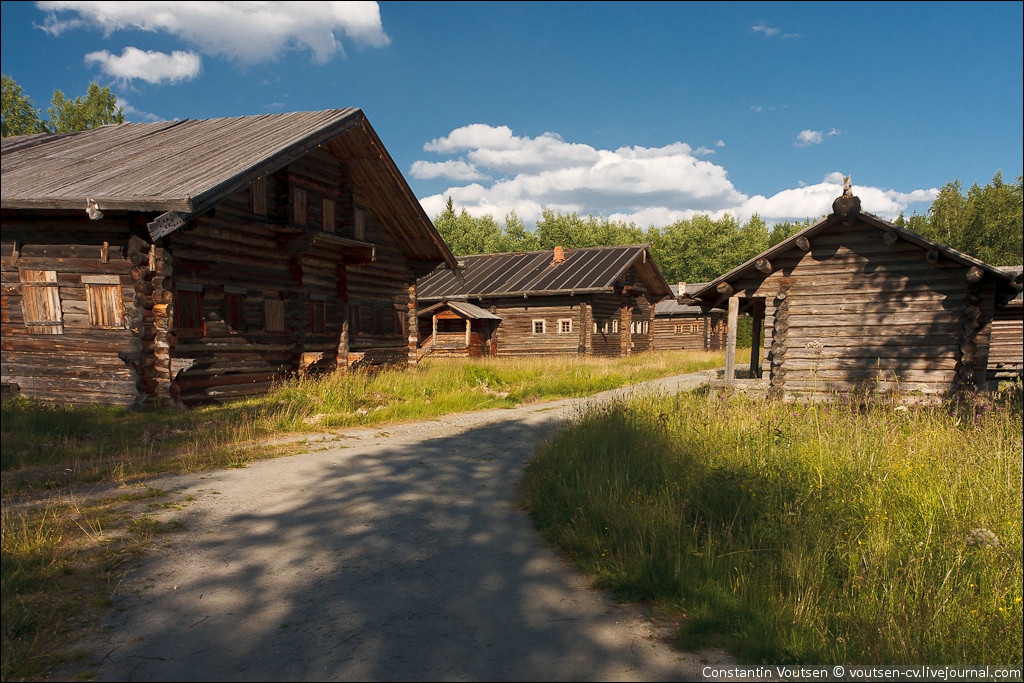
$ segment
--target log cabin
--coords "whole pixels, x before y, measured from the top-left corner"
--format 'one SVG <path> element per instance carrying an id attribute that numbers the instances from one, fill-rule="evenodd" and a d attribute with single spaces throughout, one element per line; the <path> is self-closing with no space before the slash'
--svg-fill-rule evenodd
<path id="1" fill-rule="evenodd" d="M 972 257 L 936 243 L 861 210 L 859 197 L 854 196 L 847 180 L 843 195 L 835 200 L 832 214 L 683 298 L 680 303 L 728 311 L 726 382 L 735 376 L 735 323 L 740 310 L 749 310 L 755 319 L 751 365 L 756 375 L 768 374 L 769 394 L 786 398 L 827 396 L 838 393 L 866 391 L 917 393 L 936 400 L 964 387 L 986 387 L 993 344 L 993 323 L 1021 290 L 1021 278 Z"/>
<path id="2" fill-rule="evenodd" d="M 994 381 L 1021 377 L 1024 372 L 1024 292 L 1020 292 L 1003 307 L 997 308 L 993 316 L 990 348 L 988 362 L 988 380 Z M 1024 266 L 998 267 L 1002 271 L 1019 280 L 1024 270 Z"/>
<path id="3" fill-rule="evenodd" d="M 458 258 L 461 279 L 443 265 L 417 282 L 419 305 L 425 311 L 441 303 L 453 308 L 463 302 L 491 315 L 489 336 L 480 339 L 479 350 L 490 356 L 574 355 L 623 356 L 652 349 L 654 304 L 672 292 L 649 252 L 649 244 L 638 245 L 568 249 L 560 247 L 543 251 L 466 256 Z M 429 354 L 441 341 L 434 328 L 423 322 L 420 327 L 421 354 Z M 463 322 L 464 334 L 472 338 L 471 324 Z"/>
<path id="4" fill-rule="evenodd" d="M 443 264 L 452 269 L 457 264 L 361 110 L 346 109 L 214 119 L 111 125 L 76 133 L 9 137 L 2 140 L 2 383 L 4 392 L 52 402 L 184 406 L 234 399 L 265 391 L 285 378 L 367 364 L 416 362 L 416 279 Z"/>
<path id="5" fill-rule="evenodd" d="M 681 282 L 676 285 L 670 285 L 671 295 L 655 304 L 653 325 L 654 335 L 653 342 L 655 350 L 694 350 L 717 351 L 725 349 L 726 333 L 726 317 L 724 312 L 716 309 L 705 309 L 701 307 L 681 304 L 678 300 L 681 294 L 693 294 L 708 283 L 687 283 Z"/>

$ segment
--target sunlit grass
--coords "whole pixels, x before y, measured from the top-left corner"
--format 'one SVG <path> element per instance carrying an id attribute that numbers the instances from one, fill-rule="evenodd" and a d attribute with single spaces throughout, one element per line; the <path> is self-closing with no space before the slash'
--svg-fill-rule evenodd
<path id="1" fill-rule="evenodd" d="M 678 643 L 684 647 L 721 646 L 752 662 L 955 664 L 1020 664 L 1022 656 L 1022 415 L 1019 387 L 995 402 L 983 399 L 940 406 L 906 406 L 890 401 L 790 404 L 711 394 L 636 399 L 580 415 L 575 425 L 552 440 L 529 467 L 522 493 L 539 529 L 603 584 L 632 599 L 651 600 L 679 618 Z"/>

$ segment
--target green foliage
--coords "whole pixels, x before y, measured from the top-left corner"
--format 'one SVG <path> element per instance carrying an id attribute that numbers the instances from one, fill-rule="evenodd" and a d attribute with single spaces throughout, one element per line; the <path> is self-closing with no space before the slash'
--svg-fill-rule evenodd
<path id="1" fill-rule="evenodd" d="M 31 99 L 10 76 L 2 74 L 2 112 L 0 112 L 0 128 L 2 128 L 2 137 L 31 134 L 45 132 L 45 127 L 39 116 L 39 111 L 35 108 Z"/>
<path id="2" fill-rule="evenodd" d="M 43 121 L 31 100 L 11 77 L 2 75 L 2 137 L 45 132 L 58 133 L 81 131 L 108 124 L 125 123 L 123 108 L 117 106 L 117 99 L 108 88 L 90 82 L 86 95 L 71 99 L 67 98 L 60 90 L 55 90 L 48 110 L 49 122 Z"/>
<path id="3" fill-rule="evenodd" d="M 978 664 L 1022 663 L 1022 489 L 1020 385 L 995 401 L 970 399 L 941 406 L 902 404 L 896 400 L 844 401 L 816 404 L 771 403 L 712 393 L 643 397 L 589 412 L 547 444 L 528 466 L 522 489 L 525 504 L 540 531 L 603 584 L 628 599 L 650 600 L 678 622 L 677 640 L 683 648 L 725 647 L 749 663 Z"/>
<path id="4" fill-rule="evenodd" d="M 108 87 L 101 87 L 94 83 L 90 83 L 87 94 L 73 99 L 67 99 L 60 90 L 55 90 L 51 105 L 48 110 L 50 131 L 55 133 L 72 132 L 91 129 L 102 125 L 124 123 L 125 119 L 122 108 L 117 106 L 117 100 Z"/>

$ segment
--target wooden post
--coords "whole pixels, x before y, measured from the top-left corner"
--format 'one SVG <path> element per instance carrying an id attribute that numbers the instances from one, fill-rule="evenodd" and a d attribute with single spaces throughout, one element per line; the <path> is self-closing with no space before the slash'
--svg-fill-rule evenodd
<path id="1" fill-rule="evenodd" d="M 727 330 L 726 353 L 725 378 L 726 384 L 732 384 L 735 379 L 735 363 L 736 341 L 738 317 L 739 305 L 739 297 L 733 296 L 728 299 L 728 315 Z"/>
<path id="2" fill-rule="evenodd" d="M 407 309 L 406 318 L 407 350 L 407 356 L 408 364 L 413 365 L 417 364 L 418 354 L 418 319 L 417 288 L 414 281 L 408 288 Z"/>
<path id="3" fill-rule="evenodd" d="M 467 353 L 470 346 L 471 338 L 471 319 L 467 317 L 466 321 L 465 338 Z"/>
<path id="4" fill-rule="evenodd" d="M 763 298 L 759 298 L 754 300 L 752 311 L 753 322 L 752 329 L 752 343 L 750 361 L 751 376 L 755 378 L 761 378 L 762 374 L 761 363 L 761 339 L 763 335 L 763 325 L 765 314 L 765 302 Z"/>

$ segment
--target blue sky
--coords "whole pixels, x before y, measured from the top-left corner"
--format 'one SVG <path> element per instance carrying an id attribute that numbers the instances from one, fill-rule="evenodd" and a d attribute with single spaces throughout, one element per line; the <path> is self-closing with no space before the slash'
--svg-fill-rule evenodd
<path id="1" fill-rule="evenodd" d="M 532 225 L 544 207 L 660 226 L 697 214 L 749 216 L 755 212 L 770 222 L 827 214 L 846 174 L 868 210 L 886 218 L 925 211 L 938 188 L 953 180 L 984 185 L 1000 170 L 1008 181 L 1022 174 L 1024 54 L 1022 2 L 786 3 L 429 3 L 2 2 L 2 67 L 44 112 L 55 88 L 72 97 L 84 94 L 90 80 L 111 87 L 133 122 L 361 107 L 431 218 L 440 211 L 447 196 L 474 215 L 489 213 L 501 222 L 510 210 Z"/>

